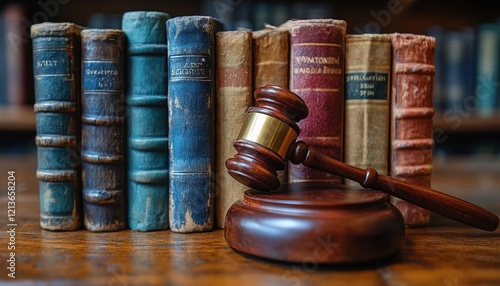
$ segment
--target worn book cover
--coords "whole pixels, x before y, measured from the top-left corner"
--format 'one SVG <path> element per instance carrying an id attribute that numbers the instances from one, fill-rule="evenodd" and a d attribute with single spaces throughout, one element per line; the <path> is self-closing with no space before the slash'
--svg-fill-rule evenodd
<path id="1" fill-rule="evenodd" d="M 391 109 L 390 148 L 390 172 L 391 176 L 407 182 L 429 187 L 431 183 L 433 135 L 433 122 L 432 118 L 434 113 L 433 100 L 433 77 L 435 73 L 434 59 L 435 53 L 435 38 L 423 35 L 391 33 L 392 51 Z M 393 203 L 402 213 L 407 225 L 416 227 L 426 225 L 430 218 L 430 211 L 393 197 Z"/>
<path id="2" fill-rule="evenodd" d="M 222 25 L 217 19 L 207 16 L 182 16 L 167 20 L 168 61 L 168 100 L 169 154 L 170 158 L 169 209 L 170 229 L 175 232 L 191 232 L 208 231 L 213 229 L 215 209 L 214 201 L 215 189 L 215 58 L 215 34 L 222 29 Z"/>
<path id="3" fill-rule="evenodd" d="M 391 46 L 391 40 L 389 34 L 362 34 L 358 35 L 346 35 L 345 83 L 345 117 L 344 150 L 344 163 L 361 168 L 374 168 L 379 174 L 388 175 L 389 128 L 390 106 Z M 357 182 L 345 179 L 345 185 L 360 186 Z"/>
<path id="4" fill-rule="evenodd" d="M 122 27 L 127 38 L 127 119 L 128 155 L 127 159 L 128 173 L 128 225 L 131 230 L 146 231 L 168 229 L 169 225 L 168 216 L 168 151 L 167 66 L 167 56 L 166 21 L 170 18 L 167 13 L 152 11 L 134 11 L 123 14 Z"/>
<path id="5" fill-rule="evenodd" d="M 82 162 L 84 221 L 85 228 L 91 231 L 112 231 L 127 228 L 126 195 L 126 169 L 125 152 L 126 130 L 125 119 L 126 111 L 124 87 L 124 68 L 125 36 L 122 30 L 94 29 L 86 29 L 81 32 L 82 41 Z"/>
<path id="6" fill-rule="evenodd" d="M 218 227 L 223 228 L 227 210 L 237 199 L 242 199 L 244 191 L 248 189 L 230 176 L 225 166 L 225 161 L 235 155 L 236 151 L 233 146 L 241 129 L 247 109 L 252 105 L 253 92 L 252 81 L 252 33 L 248 31 L 227 31 L 216 34 L 217 67 L 216 112 L 216 190 L 216 218 Z"/>
<path id="7" fill-rule="evenodd" d="M 290 53 L 289 84 L 290 90 L 300 96 L 305 102 L 309 109 L 309 116 L 298 123 L 301 130 L 297 140 L 302 140 L 311 146 L 315 146 L 321 152 L 337 160 L 342 160 L 344 117 L 344 70 L 346 22 L 342 20 L 328 19 L 317 19 L 315 20 L 300 20 L 287 22 L 280 28 L 288 28 L 290 35 Z M 288 182 L 295 182 L 311 181 L 322 182 L 340 183 L 343 178 L 328 173 L 316 170 L 300 165 L 288 164 Z"/>
<path id="8" fill-rule="evenodd" d="M 80 139 L 80 53 L 81 48 L 80 33 L 83 28 L 73 23 L 48 23 L 36 24 L 31 27 L 31 34 L 33 49 L 33 67 L 35 87 L 36 138 L 38 164 L 37 169 L 37 177 L 39 181 L 40 209 L 40 224 L 42 228 L 50 230 L 75 230 L 80 228 L 82 224 L 81 188 Z"/>

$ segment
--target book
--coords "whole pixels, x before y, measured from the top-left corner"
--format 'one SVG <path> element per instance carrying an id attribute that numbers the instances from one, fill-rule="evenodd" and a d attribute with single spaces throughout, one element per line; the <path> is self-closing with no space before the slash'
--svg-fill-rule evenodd
<path id="1" fill-rule="evenodd" d="M 445 51 L 444 55 L 445 69 L 445 97 L 444 112 L 461 113 L 463 110 L 463 103 L 467 95 L 467 89 L 466 84 L 468 79 L 467 76 L 466 64 L 467 46 L 465 35 L 460 31 L 449 31 L 446 35 L 444 46 Z"/>
<path id="2" fill-rule="evenodd" d="M 224 228 L 225 216 L 230 206 L 236 201 L 243 198 L 243 194 L 248 188 L 232 178 L 227 171 L 225 164 L 226 160 L 236 154 L 233 144 L 236 140 L 243 124 L 247 109 L 252 105 L 253 94 L 252 77 L 252 31 L 228 31 L 216 33 L 216 49 L 217 53 L 216 64 L 216 81 L 217 85 L 216 94 L 216 202 L 216 219 L 218 228 Z"/>
<path id="3" fill-rule="evenodd" d="M 82 147 L 81 151 L 82 163 L 82 182 L 84 225 L 87 230 L 94 231 L 112 231 L 124 229 L 127 225 L 125 140 L 126 130 L 125 120 L 126 110 L 125 98 L 124 73 L 125 36 L 123 30 L 105 29 L 85 29 L 81 32 L 82 42 L 82 105 Z"/>
<path id="4" fill-rule="evenodd" d="M 82 226 L 80 145 L 80 54 L 81 46 L 80 33 L 83 28 L 73 23 L 45 23 L 32 25 L 31 34 L 33 49 L 33 69 L 35 88 L 35 99 L 34 110 L 36 114 L 37 175 L 39 185 L 40 211 L 40 225 L 43 229 L 52 230 L 76 230 Z"/>
<path id="5" fill-rule="evenodd" d="M 290 37 L 287 30 L 277 29 L 275 27 L 267 25 L 266 28 L 252 32 L 253 72 L 253 87 L 257 88 L 268 84 L 278 86 L 287 89 L 289 84 L 288 78 L 289 76 L 289 43 Z"/>
<path id="6" fill-rule="evenodd" d="M 290 39 L 289 32 L 283 29 L 279 29 L 270 25 L 266 25 L 264 29 L 252 32 L 253 72 L 253 85 L 254 89 L 266 85 L 272 85 L 281 87 L 287 89 L 289 88 L 289 65 Z M 278 178 L 281 183 L 287 183 L 287 173 L 286 169 L 277 171 Z"/>
<path id="7" fill-rule="evenodd" d="M 128 67 L 127 80 L 127 120 L 128 156 L 127 160 L 128 172 L 127 183 L 128 207 L 128 225 L 131 230 L 146 231 L 168 229 L 169 225 L 168 214 L 168 131 L 167 90 L 167 56 L 166 21 L 170 18 L 168 13 L 152 11 L 132 11 L 124 14 L 122 24 L 123 30 L 128 39 L 127 58 Z"/>
<path id="8" fill-rule="evenodd" d="M 364 169 L 373 167 L 379 174 L 388 175 L 389 126 L 390 110 L 391 41 L 389 34 L 362 34 L 358 35 L 346 35 L 345 78 L 345 116 L 344 163 Z M 354 186 L 360 186 L 357 182 L 345 179 L 344 184 Z"/>
<path id="9" fill-rule="evenodd" d="M 6 99 L 7 105 L 26 105 L 35 103 L 31 95 L 35 93 L 29 88 L 34 85 L 28 81 L 28 69 L 29 67 L 28 60 L 32 58 L 30 54 L 28 35 L 26 36 L 27 31 L 23 30 L 25 26 L 25 21 L 27 14 L 27 9 L 23 4 L 17 3 L 11 3 L 4 8 L 3 15 L 5 39 L 5 45 L 1 52 L 5 54 L 5 60 L 6 70 L 5 79 Z"/>
<path id="10" fill-rule="evenodd" d="M 214 203 L 215 149 L 215 34 L 222 29 L 222 24 L 215 18 L 207 16 L 182 16 L 167 20 L 168 63 L 168 95 L 169 159 L 170 165 L 169 174 L 169 225 L 171 230 L 175 232 L 196 232 L 213 230 L 215 209 Z"/>
<path id="11" fill-rule="evenodd" d="M 499 67 L 500 65 L 500 23 L 485 23 L 478 26 L 477 37 L 477 50 L 476 83 L 476 88 L 477 114 L 482 117 L 489 117 L 494 115 L 498 110 L 498 99 L 500 96 L 500 88 L 498 84 L 500 77 Z"/>
<path id="12" fill-rule="evenodd" d="M 435 52 L 435 59 L 434 63 L 436 70 L 434 77 L 434 91 L 433 98 L 434 108 L 436 112 L 442 113 L 445 111 L 446 103 L 446 63 L 445 59 L 446 51 L 445 45 L 446 41 L 446 37 L 448 30 L 442 26 L 438 25 L 432 25 L 427 29 L 426 34 L 427 35 L 435 38 L 436 43 Z"/>
<path id="13" fill-rule="evenodd" d="M 400 180 L 430 188 L 432 167 L 433 129 L 433 76 L 435 72 L 434 60 L 435 52 L 435 38 L 429 36 L 410 34 L 391 33 L 392 51 L 391 109 L 390 150 L 390 175 Z M 412 227 L 424 226 L 430 221 L 430 212 L 398 198 L 392 197 L 392 202 L 402 213 L 407 226 Z"/>
<path id="14" fill-rule="evenodd" d="M 280 25 L 281 29 L 288 29 L 290 34 L 290 56 L 289 63 L 290 67 L 289 84 L 290 90 L 300 96 L 305 102 L 309 108 L 309 117 L 297 123 L 301 130 L 297 140 L 305 141 L 308 145 L 313 146 L 326 155 L 338 160 L 342 160 L 343 133 L 344 119 L 344 69 L 346 22 L 342 20 L 330 19 L 315 19 L 311 20 L 292 20 Z M 321 182 L 342 183 L 341 177 L 299 165 L 288 164 L 288 182 L 312 181 Z"/>

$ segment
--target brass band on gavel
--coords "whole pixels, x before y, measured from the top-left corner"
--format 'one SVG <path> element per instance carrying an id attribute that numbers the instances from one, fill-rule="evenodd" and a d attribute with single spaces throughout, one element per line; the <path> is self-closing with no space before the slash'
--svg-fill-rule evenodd
<path id="1" fill-rule="evenodd" d="M 285 160 L 291 147 L 298 135 L 295 130 L 285 123 L 275 118 L 265 114 L 253 112 L 247 114 L 245 121 L 238 137 L 238 140 L 246 140 L 254 142 L 270 149 L 275 152 Z"/>

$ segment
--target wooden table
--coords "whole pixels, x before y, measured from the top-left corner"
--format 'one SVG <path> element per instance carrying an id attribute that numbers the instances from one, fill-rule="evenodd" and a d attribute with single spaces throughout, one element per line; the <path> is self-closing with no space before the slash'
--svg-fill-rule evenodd
<path id="1" fill-rule="evenodd" d="M 488 232 L 471 228 L 438 216 L 432 216 L 432 222 L 428 227 L 407 230 L 406 244 L 400 255 L 381 261 L 360 265 L 319 265 L 313 262 L 301 264 L 287 264 L 250 257 L 234 251 L 225 244 L 222 230 L 193 234 L 179 234 L 168 231 L 142 233 L 128 230 L 109 233 L 93 233 L 83 230 L 72 232 L 54 232 L 42 230 L 39 226 L 39 211 L 36 175 L 36 160 L 32 154 L 25 156 L 0 156 L 1 217 L 0 248 L 1 260 L 0 283 L 5 282 L 44 285 L 235 285 L 439 285 L 449 286 L 470 285 L 500 285 L 500 230 Z M 456 168 L 451 171 L 435 171 L 432 187 L 456 195 L 488 209 L 500 216 L 500 177 L 497 169 L 487 169 L 470 174 L 460 168 Z M 16 279 L 9 278 L 7 267 L 9 235 L 7 225 L 7 200 L 6 191 L 8 170 L 16 170 L 16 220 L 18 224 L 15 234 Z"/>

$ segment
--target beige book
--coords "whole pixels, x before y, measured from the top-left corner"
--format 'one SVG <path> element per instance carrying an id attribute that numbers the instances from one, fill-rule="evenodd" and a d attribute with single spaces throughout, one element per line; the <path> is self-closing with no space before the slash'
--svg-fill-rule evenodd
<path id="1" fill-rule="evenodd" d="M 279 29 L 269 25 L 268 25 L 263 29 L 253 32 L 253 71 L 254 89 L 266 85 L 273 85 L 288 89 L 289 81 L 289 33 L 287 30 Z M 278 178 L 281 183 L 286 183 L 287 179 L 286 169 L 277 172 Z"/>
<path id="2" fill-rule="evenodd" d="M 369 167 L 375 169 L 379 174 L 388 175 L 388 166 L 390 102 L 391 51 L 391 42 L 389 34 L 362 34 L 358 35 L 346 35 L 345 89 L 345 130 L 344 161 L 348 164 L 364 169 Z M 345 185 L 360 186 L 357 182 L 345 179 Z"/>
<path id="3" fill-rule="evenodd" d="M 217 66 L 216 117 L 216 201 L 216 218 L 218 227 L 223 228 L 224 226 L 226 212 L 232 204 L 243 196 L 244 191 L 249 188 L 238 182 L 229 175 L 225 166 L 225 161 L 236 154 L 233 144 L 236 140 L 242 125 L 247 108 L 252 105 L 252 33 L 248 31 L 227 31 L 225 32 L 219 32 L 216 36 Z"/>
<path id="4" fill-rule="evenodd" d="M 264 29 L 253 32 L 253 58 L 254 64 L 253 68 L 254 88 L 257 88 L 267 84 L 274 85 L 288 89 L 289 57 L 289 33 L 285 30 L 279 30 L 269 26 Z"/>

